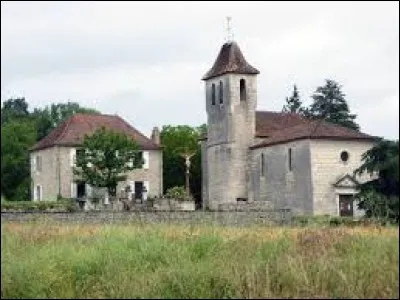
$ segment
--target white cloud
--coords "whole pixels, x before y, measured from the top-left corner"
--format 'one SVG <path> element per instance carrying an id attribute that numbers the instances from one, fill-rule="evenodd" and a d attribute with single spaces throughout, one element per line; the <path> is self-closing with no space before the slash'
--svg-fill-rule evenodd
<path id="1" fill-rule="evenodd" d="M 246 2 L 85 2 L 1 2 L 1 100 L 16 95 L 25 96 L 31 107 L 42 106 L 55 102 L 72 100 L 88 106 L 95 106 L 105 113 L 117 113 L 148 134 L 154 125 L 175 124 L 197 125 L 206 122 L 202 76 L 212 65 L 224 40 L 224 17 L 232 15 L 235 37 L 248 61 L 262 72 L 259 77 L 259 109 L 280 110 L 286 97 L 291 93 L 292 84 L 296 83 L 304 101 L 309 104 L 311 93 L 329 77 L 342 84 L 352 112 L 358 115 L 357 120 L 366 133 L 398 139 L 399 67 L 399 17 L 398 2 Z"/>

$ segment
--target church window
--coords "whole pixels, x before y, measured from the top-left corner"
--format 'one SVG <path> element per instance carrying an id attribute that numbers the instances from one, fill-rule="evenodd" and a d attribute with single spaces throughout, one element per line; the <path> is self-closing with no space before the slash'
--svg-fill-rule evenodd
<path id="1" fill-rule="evenodd" d="M 212 84 L 212 89 L 211 94 L 212 92 L 211 99 L 211 104 L 214 105 L 215 105 L 216 95 L 216 91 L 215 84 Z"/>
<path id="2" fill-rule="evenodd" d="M 292 148 L 289 148 L 288 151 L 288 165 L 289 171 L 292 171 Z"/>
<path id="3" fill-rule="evenodd" d="M 244 79 L 241 79 L 240 82 L 240 101 L 246 101 L 246 84 Z"/>
<path id="4" fill-rule="evenodd" d="M 223 102 L 223 84 L 221 80 L 219 83 L 219 101 L 221 105 Z"/>
<path id="5" fill-rule="evenodd" d="M 341 151 L 340 157 L 342 161 L 343 162 L 347 162 L 349 158 L 349 153 L 347 151 L 343 151 L 342 153 Z"/>
<path id="6" fill-rule="evenodd" d="M 265 176 L 265 158 L 264 153 L 261 153 L 261 175 L 262 177 Z"/>

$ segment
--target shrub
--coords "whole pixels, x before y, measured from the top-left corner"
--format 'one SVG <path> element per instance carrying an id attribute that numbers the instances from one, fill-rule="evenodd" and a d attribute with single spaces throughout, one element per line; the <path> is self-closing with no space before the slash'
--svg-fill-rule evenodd
<path id="1" fill-rule="evenodd" d="M 71 212 L 76 210 L 75 201 L 70 199 L 62 199 L 64 200 L 52 201 L 1 201 L 1 209 L 4 210 L 29 211 L 46 211 L 52 209 Z"/>
<path id="2" fill-rule="evenodd" d="M 167 190 L 166 195 L 165 193 L 166 198 L 173 198 L 182 201 L 193 201 L 193 199 L 192 197 L 187 195 L 184 187 L 182 186 L 176 186 Z"/>

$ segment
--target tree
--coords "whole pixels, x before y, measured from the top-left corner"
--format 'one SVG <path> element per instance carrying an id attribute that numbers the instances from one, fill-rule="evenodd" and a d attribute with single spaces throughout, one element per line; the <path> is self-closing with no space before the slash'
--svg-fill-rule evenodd
<path id="1" fill-rule="evenodd" d="M 399 220 L 399 141 L 393 141 L 381 139 L 377 144 L 362 155 L 362 164 L 355 172 L 355 174 L 361 174 L 365 172 L 372 174 L 376 174 L 377 178 L 361 185 L 358 197 L 360 200 L 360 208 L 366 209 L 368 214 L 376 216 L 382 216 L 383 212 L 390 218 Z"/>
<path id="2" fill-rule="evenodd" d="M 201 134 L 205 129 L 205 123 L 201 126 L 197 127 L 192 127 L 185 125 L 171 126 L 169 125 L 163 126 L 160 136 L 163 147 L 163 166 L 164 192 L 170 188 L 177 186 L 185 186 L 185 160 L 182 156 L 191 155 L 190 162 L 191 162 L 189 171 L 190 179 L 190 192 L 198 204 L 201 202 L 201 151 L 199 143 L 199 138 Z"/>
<path id="3" fill-rule="evenodd" d="M 103 127 L 90 136 L 85 136 L 81 150 L 77 151 L 76 160 L 76 166 L 73 173 L 78 176 L 80 180 L 95 187 L 100 187 L 107 188 L 108 193 L 111 197 L 116 195 L 116 189 L 118 182 L 126 180 L 126 172 L 139 168 L 143 165 L 143 159 L 136 142 L 124 134 L 107 130 Z"/>
<path id="4" fill-rule="evenodd" d="M 12 120 L 19 118 L 24 118 L 29 116 L 28 108 L 28 104 L 25 100 L 25 98 L 11 98 L 4 102 L 1 111 L 1 125 L 2 125 Z"/>
<path id="5" fill-rule="evenodd" d="M 29 153 L 28 149 L 36 142 L 36 130 L 34 121 L 27 119 L 16 119 L 14 120 L 9 120 L 1 126 L 1 193 L 5 196 L 7 200 L 17 200 L 26 201 L 30 200 L 30 172 Z"/>
<path id="6" fill-rule="evenodd" d="M 299 113 L 301 114 L 303 112 L 304 108 L 302 107 L 302 103 L 299 96 L 298 90 L 296 85 L 294 85 L 292 96 L 290 98 L 286 97 L 286 105 L 283 106 L 282 111 L 282 112 Z"/>
<path id="7" fill-rule="evenodd" d="M 350 114 L 348 105 L 345 99 L 345 94 L 341 90 L 342 86 L 341 86 L 336 82 L 332 80 L 327 79 L 325 85 L 317 88 L 312 97 L 314 102 L 310 105 L 309 109 L 305 110 L 304 115 L 310 118 L 315 119 L 323 119 L 329 122 L 343 126 L 352 129 L 359 130 L 359 125 L 355 123 L 356 115 L 354 114 Z"/>
<path id="8" fill-rule="evenodd" d="M 35 108 L 32 114 L 37 121 L 38 134 L 37 138 L 39 140 L 48 135 L 50 131 L 57 127 L 58 125 L 71 116 L 77 113 L 99 113 L 96 109 L 81 107 L 78 103 L 74 102 L 69 102 L 67 103 L 62 103 L 52 104 L 42 109 Z"/>

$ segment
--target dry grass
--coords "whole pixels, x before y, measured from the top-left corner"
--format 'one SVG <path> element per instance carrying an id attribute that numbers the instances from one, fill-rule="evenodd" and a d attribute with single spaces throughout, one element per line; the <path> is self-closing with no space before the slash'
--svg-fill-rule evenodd
<path id="1" fill-rule="evenodd" d="M 261 227 L 257 226 L 243 228 L 200 226 L 158 225 L 82 225 L 46 223 L 37 222 L 30 224 L 2 223 L 2 255 L 1 262 L 2 298 L 399 298 L 399 230 L 395 227 L 309 228 Z"/>

